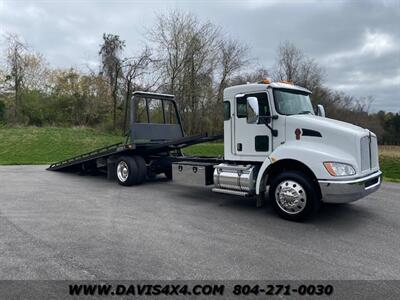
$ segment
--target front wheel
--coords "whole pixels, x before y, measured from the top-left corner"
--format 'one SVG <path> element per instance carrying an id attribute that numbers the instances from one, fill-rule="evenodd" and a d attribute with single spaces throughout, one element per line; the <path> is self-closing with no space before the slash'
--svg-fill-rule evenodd
<path id="1" fill-rule="evenodd" d="M 300 172 L 296 171 L 286 171 L 273 178 L 271 184 L 269 191 L 269 196 L 276 212 L 283 218 L 294 221 L 302 221 L 312 216 L 318 211 L 320 204 L 319 194 L 311 178 Z"/>

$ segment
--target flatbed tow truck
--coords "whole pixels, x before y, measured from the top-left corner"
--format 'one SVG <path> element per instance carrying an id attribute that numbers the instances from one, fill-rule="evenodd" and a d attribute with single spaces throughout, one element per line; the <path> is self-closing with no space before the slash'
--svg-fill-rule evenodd
<path id="1" fill-rule="evenodd" d="M 268 196 L 276 212 L 283 218 L 296 221 L 304 220 L 317 212 L 321 202 L 340 203 L 355 201 L 378 189 L 381 182 L 376 135 L 366 129 L 346 123 L 326 118 L 323 108 L 319 104 L 316 115 L 311 104 L 309 90 L 286 82 L 271 82 L 264 80 L 258 83 L 241 85 L 226 88 L 224 92 L 224 134 L 215 136 L 199 135 L 186 137 L 173 95 L 134 91 L 130 105 L 130 130 L 126 142 L 105 147 L 50 165 L 48 171 L 75 171 L 86 172 L 94 170 L 103 171 L 109 179 L 116 179 L 119 184 L 126 186 L 137 185 L 162 173 L 169 179 L 184 179 L 187 172 L 195 174 L 201 184 L 212 186 L 212 191 L 247 197 L 256 196 L 258 206 L 262 206 Z M 224 157 L 213 157 L 184 156 L 181 150 L 187 146 L 224 139 Z"/>

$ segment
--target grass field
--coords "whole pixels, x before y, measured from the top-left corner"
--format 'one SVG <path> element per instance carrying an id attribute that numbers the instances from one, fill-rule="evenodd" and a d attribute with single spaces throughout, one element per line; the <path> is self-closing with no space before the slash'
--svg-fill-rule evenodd
<path id="1" fill-rule="evenodd" d="M 385 180 L 396 182 L 400 182 L 400 146 L 380 146 L 379 150 L 380 156 L 380 166 L 384 176 Z"/>
<path id="2" fill-rule="evenodd" d="M 84 128 L 50 128 L 22 127 L 20 128 L 0 128 L 0 164 L 4 165 L 23 164 L 46 164 L 64 159 L 73 156 L 90 151 L 96 148 L 123 141 L 123 138 L 109 134 L 100 133 L 92 129 Z"/>
<path id="3" fill-rule="evenodd" d="M 223 147 L 223 143 L 203 143 L 205 144 L 200 144 L 189 147 L 184 149 L 183 151 L 185 155 L 209 156 L 223 156 L 224 149 Z"/>
<path id="4" fill-rule="evenodd" d="M 0 128 L 0 165 L 31 164 L 47 164 L 90 151 L 96 148 L 124 141 L 123 137 L 115 135 L 102 133 L 93 129 L 83 128 L 53 128 L 49 127 L 45 128 L 28 127 L 14 128 Z M 400 182 L 400 146 L 380 146 L 380 165 L 384 175 L 384 179 L 388 181 Z M 185 155 L 214 156 L 223 156 L 223 143 L 206 143 L 197 145 L 184 149 Z"/>

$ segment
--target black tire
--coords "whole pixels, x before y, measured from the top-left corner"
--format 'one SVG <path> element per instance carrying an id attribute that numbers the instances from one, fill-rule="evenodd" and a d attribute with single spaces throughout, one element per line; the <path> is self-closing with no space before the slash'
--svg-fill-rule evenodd
<path id="1" fill-rule="evenodd" d="M 138 183 L 139 171 L 138 167 L 134 158 L 129 156 L 121 156 L 117 161 L 115 166 L 116 178 L 119 184 L 125 186 L 130 186 L 134 185 Z M 123 175 L 121 169 L 118 168 L 126 168 L 126 172 L 123 172 Z M 124 175 L 126 175 L 126 178 L 124 179 Z"/>
<path id="2" fill-rule="evenodd" d="M 293 221 L 303 221 L 315 215 L 319 208 L 320 208 L 321 202 L 318 191 L 311 178 L 301 172 L 295 171 L 287 171 L 277 175 L 274 179 L 272 179 L 269 191 L 269 196 L 272 206 L 279 216 L 285 219 Z M 290 195 L 296 195 L 295 199 L 292 203 L 289 195 L 289 206 L 284 200 L 280 201 L 276 196 L 276 193 L 283 193 L 282 189 L 287 189 L 286 192 Z M 305 192 L 305 197 L 303 196 Z"/>
<path id="3" fill-rule="evenodd" d="M 172 180 L 173 178 L 172 166 L 169 166 L 169 168 L 168 166 L 164 172 L 165 175 L 168 180 Z"/>
<path id="4" fill-rule="evenodd" d="M 141 156 L 136 155 L 132 157 L 134 158 L 134 159 L 138 168 L 138 175 L 137 184 L 141 184 L 145 181 L 147 172 L 147 168 L 146 163 L 143 157 Z"/>

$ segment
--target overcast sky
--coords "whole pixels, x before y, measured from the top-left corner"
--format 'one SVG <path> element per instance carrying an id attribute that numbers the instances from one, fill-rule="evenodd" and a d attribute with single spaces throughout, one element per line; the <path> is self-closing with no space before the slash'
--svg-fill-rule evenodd
<path id="1" fill-rule="evenodd" d="M 375 100 L 372 106 L 372 110 L 400 111 L 400 1 L 320 1 L 264 1 L 260 0 L 248 1 L 204 1 L 124 1 L 86 0 L 42 1 L 0 0 L 0 35 L 9 32 L 18 34 L 36 50 L 44 54 L 49 63 L 56 67 L 78 67 L 83 69 L 87 66 L 96 67 L 99 61 L 97 54 L 103 32 L 118 34 L 127 41 L 127 53 L 133 53 L 147 44 L 143 33 L 154 24 L 156 13 L 164 13 L 173 9 L 194 13 L 201 20 L 210 21 L 221 27 L 226 34 L 244 43 L 250 48 L 255 64 L 268 69 L 273 65 L 278 45 L 285 41 L 291 41 L 326 69 L 325 85 L 331 88 L 341 90 L 349 94 L 362 97 L 373 96 Z"/>

